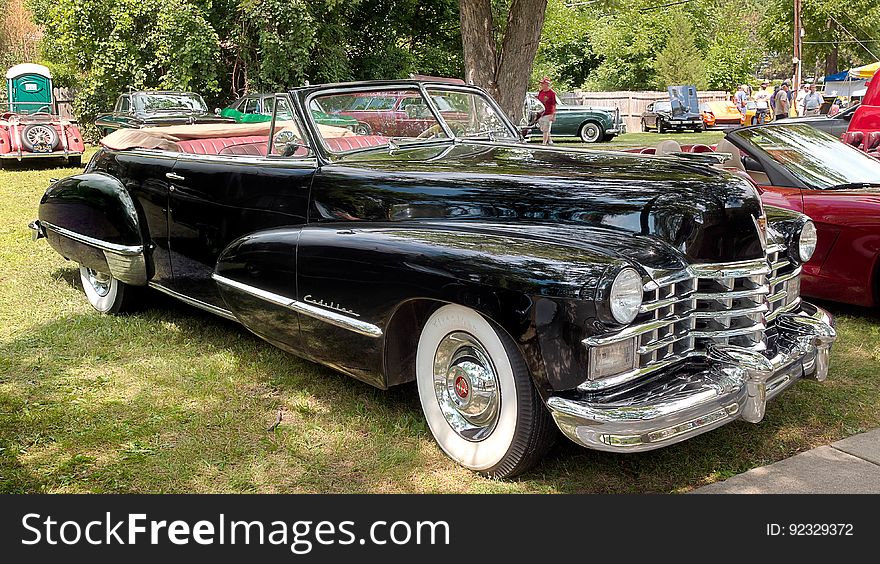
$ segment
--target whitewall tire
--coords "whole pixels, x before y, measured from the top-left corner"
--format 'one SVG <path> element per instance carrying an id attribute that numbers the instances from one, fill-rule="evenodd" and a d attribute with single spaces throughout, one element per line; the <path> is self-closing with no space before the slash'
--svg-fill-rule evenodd
<path id="1" fill-rule="evenodd" d="M 80 266 L 80 278 L 84 292 L 89 302 L 96 311 L 103 313 L 120 313 L 131 310 L 135 289 L 119 281 L 109 274 L 99 272 L 84 266 Z"/>
<path id="2" fill-rule="evenodd" d="M 446 305 L 437 310 L 427 321 L 420 336 L 416 358 L 416 378 L 421 405 L 430 430 L 441 449 L 451 458 L 463 466 L 487 476 L 501 478 L 514 476 L 533 466 L 544 454 L 555 438 L 555 426 L 534 387 L 521 354 L 512 339 L 501 329 L 472 309 L 457 305 Z"/>

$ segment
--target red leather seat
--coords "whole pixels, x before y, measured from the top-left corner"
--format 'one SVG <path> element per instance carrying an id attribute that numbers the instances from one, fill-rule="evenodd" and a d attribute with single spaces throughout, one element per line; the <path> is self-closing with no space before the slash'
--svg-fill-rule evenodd
<path id="1" fill-rule="evenodd" d="M 178 141 L 177 145 L 180 151 L 185 153 L 210 155 L 225 154 L 240 154 L 265 156 L 266 148 L 268 141 L 268 136 L 241 136 L 237 137 L 228 137 L 186 140 Z"/>
<path id="2" fill-rule="evenodd" d="M 857 148 L 861 148 L 862 143 L 864 139 L 864 132 L 860 131 L 846 131 L 841 136 L 841 141 Z"/>
<path id="3" fill-rule="evenodd" d="M 656 150 L 656 149 L 652 147 L 647 147 L 649 148 L 644 148 L 639 151 L 640 154 L 655 154 Z"/>
<path id="4" fill-rule="evenodd" d="M 327 138 L 324 140 L 330 150 L 334 152 L 342 152 L 357 149 L 383 145 L 388 142 L 388 138 L 384 136 L 372 135 L 367 135 L 363 136 L 357 136 L 335 137 Z"/>
<path id="5" fill-rule="evenodd" d="M 864 150 L 870 152 L 877 151 L 880 147 L 880 131 L 872 131 L 869 132 L 865 141 Z"/>

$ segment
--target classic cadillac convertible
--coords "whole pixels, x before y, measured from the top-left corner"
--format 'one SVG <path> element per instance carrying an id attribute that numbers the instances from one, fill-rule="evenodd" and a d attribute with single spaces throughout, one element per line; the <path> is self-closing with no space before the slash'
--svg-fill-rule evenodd
<path id="1" fill-rule="evenodd" d="M 736 420 L 761 421 L 767 401 L 803 377 L 825 380 L 834 332 L 829 314 L 799 297 L 799 274 L 816 246 L 814 224 L 800 213 L 763 206 L 752 184 L 734 175 L 688 159 L 526 145 L 492 99 L 476 87 L 411 80 L 303 87 L 276 96 L 274 120 L 267 123 L 123 130 L 109 135 L 83 173 L 55 182 L 43 196 L 33 230 L 63 256 L 78 263 L 86 297 L 99 312 L 117 313 L 136 305 L 139 287 L 148 286 L 237 322 L 271 343 L 383 389 L 415 380 L 427 424 L 440 447 L 459 464 L 489 476 L 508 477 L 525 471 L 542 456 L 559 430 L 587 448 L 632 453 L 673 444 Z M 362 95 L 417 98 L 425 121 L 423 131 L 403 137 L 365 136 L 314 122 L 311 106 L 333 107 Z M 455 109 L 455 124 L 447 123 L 436 105 L 438 98 Z"/>

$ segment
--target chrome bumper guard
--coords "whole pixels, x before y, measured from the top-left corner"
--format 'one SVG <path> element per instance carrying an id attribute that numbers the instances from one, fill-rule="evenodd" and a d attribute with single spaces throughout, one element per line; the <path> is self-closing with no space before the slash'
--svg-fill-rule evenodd
<path id="1" fill-rule="evenodd" d="M 616 452 L 636 452 L 650 450 L 674 444 L 739 419 L 754 423 L 763 419 L 767 402 L 802 377 L 824 381 L 828 373 L 830 348 L 836 337 L 831 315 L 823 309 L 803 301 L 798 311 L 780 314 L 776 320 L 775 356 L 771 357 L 746 348 L 732 345 L 711 345 L 704 363 L 697 371 L 684 365 L 674 374 L 665 371 L 647 381 L 620 391 L 584 394 L 577 398 L 552 396 L 547 404 L 557 424 L 564 434 L 577 443 L 592 449 Z"/>

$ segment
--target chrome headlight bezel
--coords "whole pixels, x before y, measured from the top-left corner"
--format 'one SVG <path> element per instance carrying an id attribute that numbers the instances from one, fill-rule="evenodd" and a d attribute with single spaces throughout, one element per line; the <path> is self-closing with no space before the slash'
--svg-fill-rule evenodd
<path id="1" fill-rule="evenodd" d="M 615 276 L 607 288 L 605 299 L 605 309 L 613 321 L 619 324 L 626 325 L 632 322 L 638 315 L 644 296 L 642 277 L 634 268 L 624 266 Z"/>
<path id="2" fill-rule="evenodd" d="M 809 261 L 815 253 L 817 242 L 817 233 L 815 225 L 812 220 L 807 219 L 802 225 L 796 236 L 794 237 L 791 254 L 795 256 L 798 262 L 805 263 Z"/>

